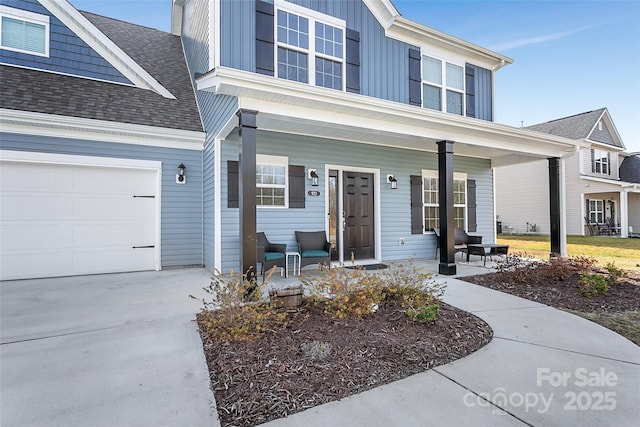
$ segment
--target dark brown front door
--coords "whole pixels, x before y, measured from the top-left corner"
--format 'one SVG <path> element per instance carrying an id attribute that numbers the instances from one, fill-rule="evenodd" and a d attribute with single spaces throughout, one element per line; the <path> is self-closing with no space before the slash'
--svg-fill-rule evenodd
<path id="1" fill-rule="evenodd" d="M 343 195 L 344 218 L 343 236 L 344 246 L 344 260 L 347 264 L 352 258 L 357 259 L 368 259 L 375 258 L 374 228 L 374 184 L 373 174 L 345 171 L 343 175 L 344 189 Z"/>

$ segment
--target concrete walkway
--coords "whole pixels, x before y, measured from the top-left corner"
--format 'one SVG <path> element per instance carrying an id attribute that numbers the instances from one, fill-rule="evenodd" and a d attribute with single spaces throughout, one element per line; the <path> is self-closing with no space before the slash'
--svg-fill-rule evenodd
<path id="1" fill-rule="evenodd" d="M 188 298 L 189 293 L 202 296 L 201 288 L 209 282 L 209 273 L 201 268 L 165 271 L 8 282 L 0 283 L 0 426 L 219 426 L 199 336 L 193 319 L 201 304 Z M 539 426 L 636 425 L 640 415 L 638 400 L 640 377 L 640 348 L 605 328 L 552 308 L 451 278 L 438 277 L 449 284 L 444 301 L 480 316 L 491 325 L 495 334 L 493 341 L 469 357 L 343 400 L 324 405 L 266 424 L 270 426 L 471 426 L 532 425 Z M 461 275 L 487 271 L 460 263 Z M 434 262 L 425 262 L 427 269 L 434 269 Z M 298 280 L 290 277 L 283 284 Z"/>

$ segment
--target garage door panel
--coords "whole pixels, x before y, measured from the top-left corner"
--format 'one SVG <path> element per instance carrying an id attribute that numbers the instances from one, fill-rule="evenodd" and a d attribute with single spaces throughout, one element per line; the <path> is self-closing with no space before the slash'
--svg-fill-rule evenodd
<path id="1" fill-rule="evenodd" d="M 27 193 L 7 192 L 3 192 L 0 213 L 0 217 L 3 221 L 24 220 L 38 220 L 61 219 L 66 218 L 72 213 L 72 202 L 71 198 L 62 194 L 50 194 L 39 192 Z M 42 208 L 46 205 L 46 209 Z"/>
<path id="2" fill-rule="evenodd" d="M 117 220 L 123 218 L 123 212 L 126 212 L 126 217 L 131 220 L 153 220 L 156 215 L 156 203 L 155 199 L 134 198 L 130 196 L 111 196 L 89 195 L 82 195 L 73 197 L 73 218 L 76 220 Z"/>
<path id="3" fill-rule="evenodd" d="M 159 242 L 156 194 L 158 175 L 156 170 L 92 166 L 13 162 L 1 161 L 0 190 L 0 280 L 130 271 L 151 270 L 159 266 L 157 248 L 133 249 L 133 246 L 158 246 Z M 134 198 L 133 195 L 153 197 L 149 198 Z"/>
<path id="4" fill-rule="evenodd" d="M 151 191 L 155 194 L 155 186 L 156 180 L 155 173 L 145 170 L 123 169 L 118 169 L 118 173 L 114 175 L 113 170 L 106 168 L 100 169 L 92 168 L 78 168 L 73 175 L 73 192 L 96 192 L 102 194 L 117 194 L 129 196 L 136 195 L 143 195 Z"/>
<path id="5" fill-rule="evenodd" d="M 0 173 L 0 177 L 3 187 L 11 188 L 15 191 L 26 192 L 55 192 L 67 192 L 71 190 L 73 173 L 69 168 L 61 165 L 50 165 L 38 163 L 3 162 Z"/>
<path id="6" fill-rule="evenodd" d="M 31 278 L 60 276 L 67 275 L 73 269 L 71 252 L 63 250 L 52 250 L 38 251 L 31 250 L 27 251 L 15 251 L 11 253 L 3 253 L 0 262 L 0 273 L 3 280 L 9 280 Z"/>
<path id="7" fill-rule="evenodd" d="M 127 250 L 134 246 L 147 246 L 155 244 L 155 224 L 151 223 L 147 222 L 130 222 L 117 224 L 111 223 L 101 224 L 97 223 L 87 224 L 79 224 L 73 225 L 73 245 L 88 248 L 96 246 L 96 242 L 100 242 L 100 245 L 106 247 L 112 247 L 119 250 Z"/>
<path id="8" fill-rule="evenodd" d="M 68 223 L 50 222 L 15 222 L 12 224 L 8 224 L 2 227 L 2 234 L 0 238 L 0 247 L 2 256 L 13 251 L 42 250 L 60 249 L 72 247 L 73 242 L 69 238 L 72 228 L 72 224 Z"/>

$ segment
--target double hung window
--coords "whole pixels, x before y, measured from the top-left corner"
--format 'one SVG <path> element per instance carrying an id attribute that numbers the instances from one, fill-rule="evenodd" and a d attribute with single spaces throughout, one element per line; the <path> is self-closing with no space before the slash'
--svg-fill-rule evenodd
<path id="1" fill-rule="evenodd" d="M 464 110 L 464 69 L 462 66 L 447 62 L 428 56 L 422 56 L 422 63 L 423 95 L 423 107 L 440 111 L 444 111 L 455 114 L 462 115 Z"/>
<path id="2" fill-rule="evenodd" d="M 41 56 L 49 56 L 49 18 L 48 16 L 0 5 L 0 46 L 2 49 Z"/>
<path id="3" fill-rule="evenodd" d="M 263 207 L 287 207 L 288 203 L 288 157 L 257 155 L 256 158 L 256 206 Z"/>
<path id="4" fill-rule="evenodd" d="M 424 230 L 428 232 L 435 228 L 439 228 L 439 203 L 438 176 L 437 171 L 432 171 L 426 170 L 422 172 L 423 182 Z M 466 228 L 466 213 L 467 205 L 466 182 L 466 174 L 462 173 L 454 173 L 454 227 L 459 228 Z"/>
<path id="5" fill-rule="evenodd" d="M 277 77 L 285 79 L 340 90 L 344 87 L 344 66 L 345 26 L 330 16 L 322 17 L 316 12 L 291 5 L 286 8 L 280 8 L 281 2 L 277 2 L 278 9 L 277 14 L 276 34 L 277 46 Z"/>

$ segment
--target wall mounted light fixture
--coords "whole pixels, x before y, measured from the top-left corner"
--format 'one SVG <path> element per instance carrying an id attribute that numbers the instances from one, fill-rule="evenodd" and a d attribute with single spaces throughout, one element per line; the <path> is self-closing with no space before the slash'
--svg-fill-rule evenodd
<path id="1" fill-rule="evenodd" d="M 387 177 L 387 182 L 391 184 L 391 189 L 397 189 L 397 180 L 394 175 L 390 174 L 388 174 Z"/>
<path id="2" fill-rule="evenodd" d="M 316 169 L 309 169 L 308 172 L 308 176 L 311 180 L 312 182 L 312 186 L 317 187 L 318 185 L 318 181 L 319 177 Z"/>
<path id="3" fill-rule="evenodd" d="M 176 174 L 176 183 L 179 184 L 186 184 L 186 173 L 185 175 L 186 168 L 185 166 L 182 162 L 178 167 L 178 174 Z"/>

